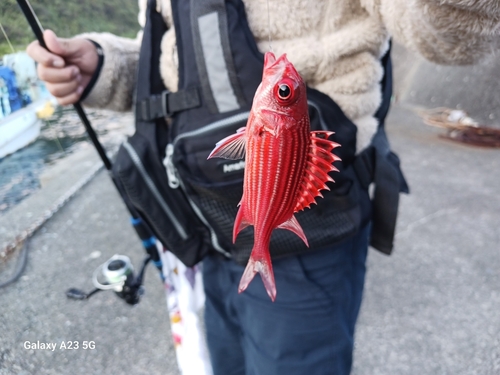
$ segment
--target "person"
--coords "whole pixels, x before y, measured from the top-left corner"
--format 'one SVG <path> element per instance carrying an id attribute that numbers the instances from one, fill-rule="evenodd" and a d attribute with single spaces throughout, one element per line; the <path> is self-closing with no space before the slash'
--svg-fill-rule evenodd
<path id="1" fill-rule="evenodd" d="M 441 64 L 474 64 L 496 49 L 500 40 L 500 5 L 495 1 L 451 0 L 357 0 L 305 1 L 243 0 L 250 29 L 261 52 L 269 51 L 270 41 L 276 55 L 286 53 L 307 84 L 331 98 L 357 127 L 356 154 L 360 154 L 370 145 L 379 125 L 376 114 L 382 102 L 381 80 L 384 74 L 381 59 L 389 48 L 391 38 L 432 61 Z M 355 324 L 360 309 L 365 275 L 365 265 L 371 229 L 369 220 L 354 234 L 333 245 L 273 260 L 278 296 L 274 304 L 270 301 L 261 283 L 256 278 L 242 295 L 237 295 L 237 285 L 245 267 L 215 255 L 208 255 L 203 262 L 206 301 L 205 314 L 207 338 L 214 373 L 224 375 L 347 374 L 351 371 Z M 69 39 L 60 39 L 48 29 L 44 35 L 49 52 L 34 42 L 29 45 L 28 52 L 38 63 L 38 74 L 61 105 L 78 102 L 84 93 L 83 105 L 123 111 L 132 108 L 141 37 L 131 40 L 104 33 L 89 33 Z M 170 0 L 161 0 L 156 4 L 168 27 L 161 41 L 160 71 L 164 85 L 174 93 L 178 85 L 178 59 Z M 96 81 L 89 87 L 99 64 L 96 42 L 106 56 Z M 147 1 L 140 0 L 139 22 L 144 26 Z"/>

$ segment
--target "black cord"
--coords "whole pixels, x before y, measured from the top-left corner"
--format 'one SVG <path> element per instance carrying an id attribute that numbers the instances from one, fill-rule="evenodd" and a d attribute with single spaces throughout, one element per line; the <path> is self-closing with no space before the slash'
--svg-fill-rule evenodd
<path id="1" fill-rule="evenodd" d="M 7 280 L 1 283 L 0 284 L 0 288 L 3 288 L 17 281 L 24 271 L 26 267 L 28 258 L 29 244 L 29 239 L 26 239 L 23 244 L 16 268 L 14 271 L 13 275 Z"/>
<path id="2" fill-rule="evenodd" d="M 82 93 L 80 98 L 79 100 L 80 102 L 84 101 L 89 94 L 92 90 L 100 75 L 104 62 L 104 53 L 102 47 L 96 42 L 92 40 L 88 39 L 87 40 L 94 44 L 98 58 L 98 63 L 96 68 L 91 78 L 86 87 Z"/>

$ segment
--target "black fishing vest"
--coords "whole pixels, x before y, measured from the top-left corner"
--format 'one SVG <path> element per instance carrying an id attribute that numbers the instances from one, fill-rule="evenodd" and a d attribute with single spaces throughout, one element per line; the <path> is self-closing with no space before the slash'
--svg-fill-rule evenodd
<path id="1" fill-rule="evenodd" d="M 159 71 L 160 43 L 167 28 L 153 1 L 149 0 L 138 69 L 135 104 L 136 132 L 120 149 L 113 170 L 133 204 L 163 244 L 188 266 L 195 264 L 211 251 L 215 251 L 242 264 L 246 263 L 253 246 L 253 228 L 249 227 L 240 233 L 235 244 L 231 243 L 233 226 L 243 189 L 244 160 L 206 159 L 217 142 L 246 125 L 254 94 L 262 78 L 263 60 L 247 22 L 242 0 L 171 0 L 177 45 L 179 82 L 177 92 L 168 92 L 163 85 Z M 342 145 L 334 151 L 343 161 L 335 164 L 340 171 L 332 176 L 336 180 L 312 208 L 295 214 L 309 242 L 309 248 L 292 232 L 281 230 L 273 231 L 270 249 L 273 258 L 329 247 L 355 234 L 371 220 L 373 224 L 372 245 L 385 253 L 391 253 L 400 191 L 408 191 L 399 167 L 399 160 L 390 150 L 382 125 L 389 107 L 392 90 L 390 53 L 383 58 L 385 73 L 382 83 L 383 102 L 376 115 L 381 125 L 371 146 L 356 157 L 355 152 L 357 128 L 330 97 L 309 87 L 307 93 L 312 130 L 328 130 L 336 132 L 332 140 Z M 374 201 L 370 201 L 367 188 L 373 181 L 375 185 Z"/>

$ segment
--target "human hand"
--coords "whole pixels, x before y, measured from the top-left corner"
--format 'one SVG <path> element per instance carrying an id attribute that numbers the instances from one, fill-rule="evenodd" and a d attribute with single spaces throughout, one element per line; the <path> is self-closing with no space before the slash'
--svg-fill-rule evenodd
<path id="1" fill-rule="evenodd" d="M 38 41 L 32 42 L 27 48 L 28 55 L 38 62 L 37 70 L 39 78 L 44 81 L 48 90 L 57 100 L 59 104 L 63 105 L 74 104 L 80 99 L 81 95 L 94 73 L 97 67 L 99 58 L 95 47 L 93 43 L 86 39 L 77 37 L 69 39 L 58 38 L 54 32 L 47 29 L 44 33 L 44 40 L 48 50 L 40 46 Z"/>

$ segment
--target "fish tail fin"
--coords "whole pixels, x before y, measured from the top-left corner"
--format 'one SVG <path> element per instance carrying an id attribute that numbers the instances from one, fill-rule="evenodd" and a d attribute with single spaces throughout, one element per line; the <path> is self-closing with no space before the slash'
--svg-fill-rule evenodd
<path id="1" fill-rule="evenodd" d="M 264 285 L 267 292 L 272 301 L 274 302 L 276 297 L 276 288 L 270 255 L 267 248 L 263 251 L 259 251 L 254 247 L 247 265 L 239 284 L 238 292 L 241 293 L 245 290 L 258 272 L 260 274 Z"/>

